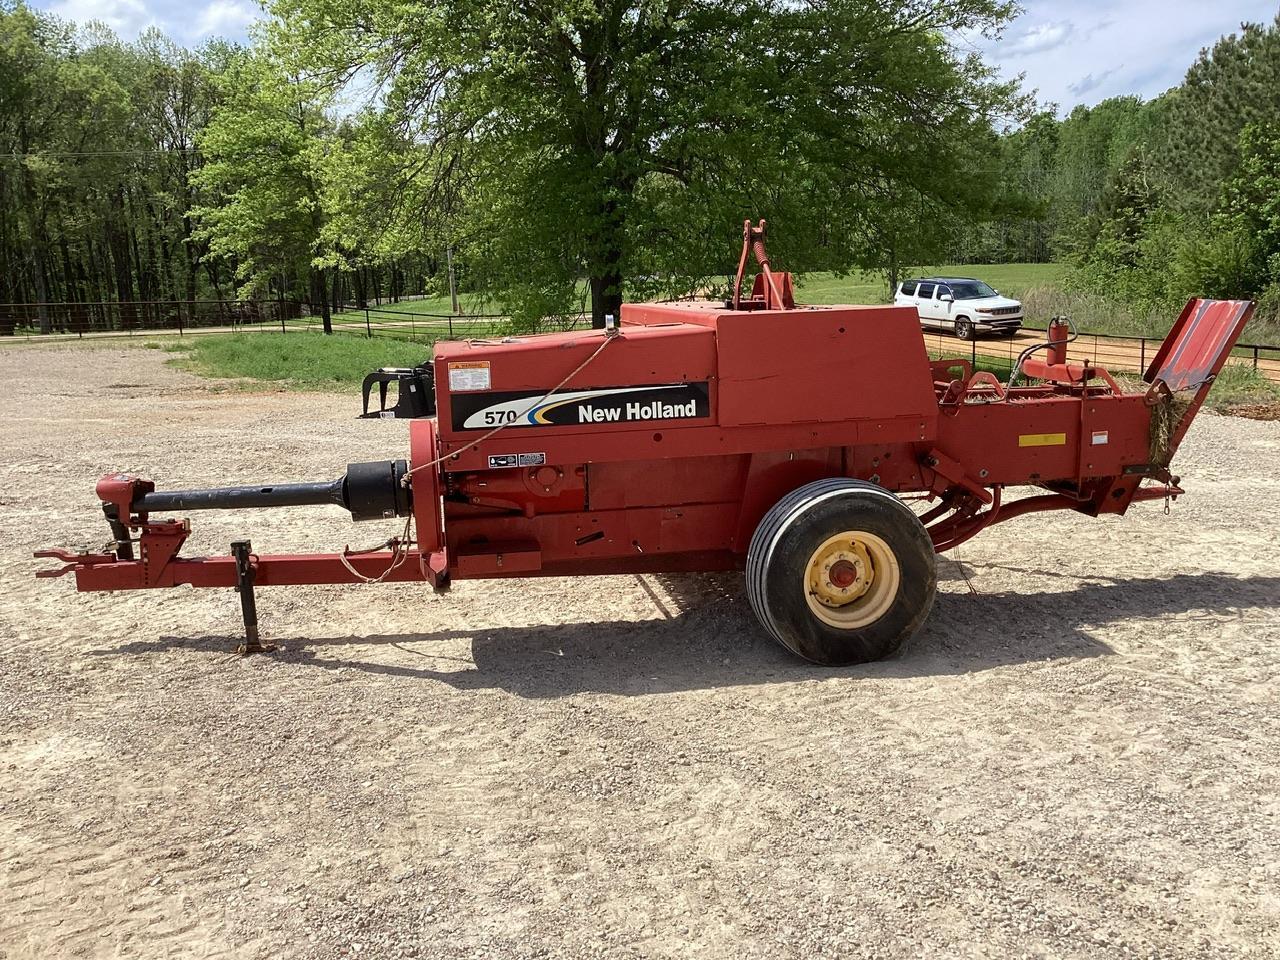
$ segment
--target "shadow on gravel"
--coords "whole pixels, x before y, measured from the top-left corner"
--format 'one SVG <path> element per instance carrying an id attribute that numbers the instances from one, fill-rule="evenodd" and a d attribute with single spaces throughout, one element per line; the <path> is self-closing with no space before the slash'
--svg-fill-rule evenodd
<path id="1" fill-rule="evenodd" d="M 661 619 L 447 630 L 433 633 L 284 639 L 285 650 L 272 655 L 280 664 L 357 671 L 412 680 L 435 680 L 462 690 L 501 689 L 524 697 L 541 698 L 592 692 L 635 695 L 719 687 L 855 677 L 886 679 L 963 674 L 1030 662 L 1097 657 L 1114 651 L 1089 633 L 1126 619 L 1179 618 L 1192 610 L 1209 625 L 1241 617 L 1243 608 L 1280 608 L 1280 577 L 1239 578 L 1215 574 L 1187 574 L 1158 579 L 1101 580 L 1039 593 L 940 593 L 930 618 L 908 649 L 888 661 L 840 669 L 823 669 L 796 660 L 762 634 L 732 575 L 660 577 L 663 596 L 646 585 Z M 98 654 L 149 654 L 169 648 L 226 654 L 237 642 L 226 637 L 163 637 L 154 642 L 134 642 Z M 470 639 L 471 659 L 432 650 L 439 642 Z M 368 649 L 379 646 L 397 651 L 384 659 Z M 346 648 L 364 648 L 357 659 Z M 423 662 L 406 664 L 406 653 Z"/>

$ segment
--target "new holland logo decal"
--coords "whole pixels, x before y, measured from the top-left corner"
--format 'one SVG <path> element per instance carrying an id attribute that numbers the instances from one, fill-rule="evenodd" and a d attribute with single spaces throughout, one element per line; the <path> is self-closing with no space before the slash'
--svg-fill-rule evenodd
<path id="1" fill-rule="evenodd" d="M 708 383 L 704 382 L 605 388 L 558 393 L 544 400 L 545 391 L 496 392 L 450 395 L 453 430 L 490 429 L 497 426 L 526 427 L 642 422 L 706 418 L 710 416 L 708 393 Z"/>

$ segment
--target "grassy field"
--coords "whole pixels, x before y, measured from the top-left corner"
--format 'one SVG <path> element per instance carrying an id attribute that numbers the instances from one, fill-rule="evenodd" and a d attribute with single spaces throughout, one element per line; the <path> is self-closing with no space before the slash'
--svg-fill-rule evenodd
<path id="1" fill-rule="evenodd" d="M 1020 297 L 1033 287 L 1058 286 L 1067 268 L 1061 264 L 1002 264 L 998 265 L 929 266 L 908 268 L 902 276 L 945 275 L 970 276 L 981 278 L 1006 295 Z M 799 281 L 798 298 L 804 302 L 817 304 L 840 303 L 873 304 L 889 302 L 886 280 L 882 275 L 861 273 L 839 275 L 828 272 L 804 274 Z M 447 296 L 418 300 L 407 300 L 370 309 L 418 315 L 447 315 L 450 311 L 450 302 Z M 501 313 L 501 305 L 468 293 L 459 295 L 462 314 Z"/>
<path id="2" fill-rule="evenodd" d="M 1061 263 L 1015 263 L 1011 264 L 966 264 L 945 266 L 933 265 L 904 268 L 902 278 L 933 275 L 974 277 L 985 281 L 1003 294 L 1022 301 L 1026 312 L 1025 326 L 1042 330 L 1053 315 L 1071 316 L 1080 330 L 1092 333 L 1163 338 L 1177 316 L 1177 309 L 1137 311 L 1097 295 L 1066 290 L 1065 283 L 1070 267 Z M 857 272 L 843 275 L 819 271 L 798 277 L 797 297 L 802 303 L 825 304 L 837 303 L 874 304 L 889 302 L 887 282 L 881 274 Z M 410 314 L 448 314 L 448 297 L 389 305 L 383 309 Z M 1242 342 L 1275 343 L 1280 340 L 1280 329 L 1259 319 L 1252 322 L 1242 337 Z M 463 313 L 501 313 L 501 305 L 483 302 L 475 295 L 460 296 Z"/>
<path id="3" fill-rule="evenodd" d="M 382 366 L 413 366 L 430 356 L 430 344 L 383 337 L 368 338 L 339 333 L 329 337 L 305 332 L 286 336 L 255 333 L 215 335 L 181 341 L 147 341 L 144 346 L 176 353 L 174 364 L 204 377 L 243 379 L 247 387 L 269 381 L 288 389 L 350 392 L 355 393 L 366 374 Z M 1248 367 L 1230 366 L 1224 370 L 1208 397 L 1208 407 L 1230 411 L 1246 405 L 1274 409 L 1280 400 L 1280 389 Z M 979 360 L 978 368 L 988 370 L 1003 380 L 1009 373 L 1009 363 L 998 358 L 988 357 Z"/>
<path id="4" fill-rule="evenodd" d="M 1061 264 L 1016 264 L 931 266 L 915 267 L 904 270 L 902 279 L 923 276 L 950 276 L 973 277 L 983 280 L 1005 295 L 1021 300 L 1028 291 L 1040 287 L 1055 287 L 1060 285 L 1067 268 Z M 796 296 L 804 302 L 817 304 L 840 303 L 884 303 L 889 301 L 887 282 L 881 274 L 853 274 L 841 276 L 830 273 L 812 273 L 801 278 Z"/>
<path id="5" fill-rule="evenodd" d="M 448 316 L 451 312 L 451 303 L 448 294 L 422 299 L 403 300 L 396 303 L 385 302 L 377 306 L 370 305 L 371 311 L 433 316 Z M 479 315 L 501 313 L 499 305 L 488 301 L 477 294 L 465 293 L 459 295 L 459 307 L 462 315 Z"/>
<path id="6" fill-rule="evenodd" d="M 145 346 L 174 351 L 177 365 L 203 376 L 219 378 L 246 378 L 256 381 L 276 382 L 294 389 L 328 390 L 358 388 L 366 374 L 382 366 L 414 366 L 430 357 L 430 346 L 424 343 L 381 337 L 371 339 L 343 334 L 329 336 L 307 333 L 288 335 L 251 333 L 204 336 L 181 341 L 149 341 Z"/>

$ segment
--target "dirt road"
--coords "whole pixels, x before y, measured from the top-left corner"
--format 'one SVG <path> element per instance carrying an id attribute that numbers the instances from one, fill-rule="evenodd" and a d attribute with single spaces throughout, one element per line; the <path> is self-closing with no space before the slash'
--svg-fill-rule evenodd
<path id="1" fill-rule="evenodd" d="M 1280 425 L 1202 415 L 1177 462 L 1190 494 L 1167 516 L 1150 504 L 1120 520 L 1031 517 L 995 528 L 943 563 L 941 593 L 927 628 L 900 658 L 836 672 L 798 664 L 760 635 L 734 576 L 464 583 L 442 597 L 412 586 L 261 590 L 262 629 L 284 647 L 275 657 L 234 658 L 239 609 L 230 591 L 76 595 L 70 580 L 34 581 L 32 549 L 105 541 L 91 486 L 109 468 L 144 470 L 164 485 L 334 476 L 348 462 L 404 450 L 404 423 L 354 420 L 355 397 L 225 392 L 165 367 L 156 350 L 0 351 L 0 653 L 0 957 L 710 957 L 1275 957 L 1280 950 L 1280 544 L 1269 508 L 1280 469 Z M 191 552 L 218 551 L 245 534 L 263 551 L 366 545 L 391 533 L 318 508 L 197 517 Z"/>

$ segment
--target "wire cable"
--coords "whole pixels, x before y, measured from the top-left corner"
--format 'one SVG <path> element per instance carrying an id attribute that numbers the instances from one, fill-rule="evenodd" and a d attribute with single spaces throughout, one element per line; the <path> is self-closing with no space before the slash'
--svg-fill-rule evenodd
<path id="1" fill-rule="evenodd" d="M 401 481 L 403 486 L 409 486 L 410 477 L 421 470 L 438 465 L 448 459 L 455 458 L 471 450 L 526 416 L 530 412 L 552 397 L 597 358 L 609 344 L 621 335 L 616 333 L 607 333 L 602 342 L 586 359 L 567 375 L 555 386 L 518 415 L 514 420 L 506 422 L 487 432 L 461 449 L 438 457 L 430 462 L 415 466 L 403 475 Z"/>
<path id="2" fill-rule="evenodd" d="M 353 551 L 346 547 L 338 556 L 344 567 L 358 580 L 367 584 L 374 584 L 383 582 L 408 559 L 410 545 L 414 542 L 410 537 L 411 524 L 413 518 L 411 514 L 405 521 L 404 529 L 401 537 L 393 537 L 383 543 L 371 548 Z M 347 558 L 377 552 L 385 547 L 392 547 L 392 557 L 389 566 L 378 577 L 369 577 L 359 572 Z"/>

